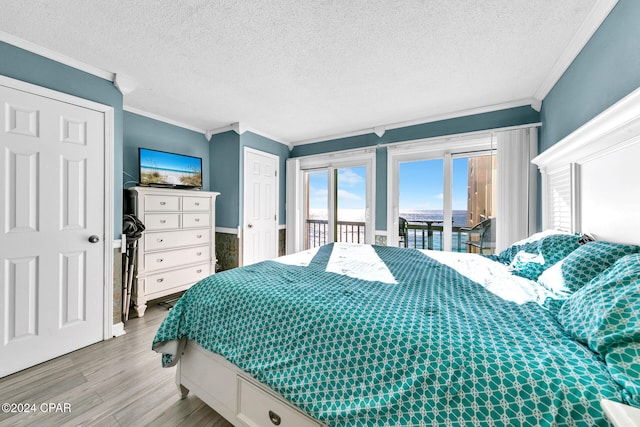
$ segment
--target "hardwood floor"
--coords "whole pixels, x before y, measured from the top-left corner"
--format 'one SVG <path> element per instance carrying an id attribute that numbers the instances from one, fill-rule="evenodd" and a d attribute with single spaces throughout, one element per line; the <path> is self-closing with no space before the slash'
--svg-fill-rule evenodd
<path id="1" fill-rule="evenodd" d="M 125 335 L 87 347 L 1 379 L 0 384 L 0 403 L 35 405 L 35 413 L 6 413 L 0 410 L 0 426 L 75 426 L 80 425 L 103 426 L 210 426 L 221 427 L 232 426 L 227 421 L 192 394 L 180 401 L 174 380 L 175 368 L 161 368 L 160 355 L 151 350 L 151 344 L 157 328 L 167 313 L 167 308 L 151 302 L 143 318 L 133 318 L 127 322 Z M 61 404 L 49 411 L 48 403 Z"/>

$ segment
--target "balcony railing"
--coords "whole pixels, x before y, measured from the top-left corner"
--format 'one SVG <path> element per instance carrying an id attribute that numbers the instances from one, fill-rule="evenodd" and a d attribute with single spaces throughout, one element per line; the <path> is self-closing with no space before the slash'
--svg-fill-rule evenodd
<path id="1" fill-rule="evenodd" d="M 365 243 L 365 223 L 352 221 L 337 221 L 336 241 L 340 242 L 355 243 Z M 323 245 L 327 243 L 328 227 L 328 220 L 306 219 L 307 237 L 307 247 L 311 248 Z"/>
<path id="2" fill-rule="evenodd" d="M 423 249 L 442 250 L 443 234 L 443 225 L 432 222 L 414 223 L 408 222 L 407 241 L 406 246 L 402 240 L 400 246 Z M 364 243 L 365 239 L 365 222 L 343 221 L 337 221 L 337 226 L 336 241 L 340 242 L 355 243 Z M 328 228 L 328 220 L 306 219 L 307 247 L 311 248 L 323 245 L 327 243 Z M 455 252 L 467 252 L 467 246 L 468 234 L 460 229 L 462 227 L 452 226 L 453 240 L 452 247 Z"/>
<path id="3" fill-rule="evenodd" d="M 426 222 L 416 223 L 409 222 L 407 226 L 407 231 L 406 244 L 402 239 L 398 245 L 412 248 L 438 250 L 443 250 L 443 232 L 444 228 L 442 224 L 438 224 L 433 221 L 424 221 Z M 460 226 L 452 226 L 452 250 L 458 252 L 466 252 L 467 248 L 466 243 L 468 239 L 468 234 L 462 231 Z"/>

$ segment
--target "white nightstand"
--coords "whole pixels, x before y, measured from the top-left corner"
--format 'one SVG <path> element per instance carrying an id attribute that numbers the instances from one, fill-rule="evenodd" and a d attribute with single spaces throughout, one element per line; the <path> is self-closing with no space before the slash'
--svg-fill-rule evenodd
<path id="1" fill-rule="evenodd" d="M 617 427 L 640 427 L 640 409 L 616 402 L 604 399 L 599 402 L 600 403 L 608 419 Z"/>

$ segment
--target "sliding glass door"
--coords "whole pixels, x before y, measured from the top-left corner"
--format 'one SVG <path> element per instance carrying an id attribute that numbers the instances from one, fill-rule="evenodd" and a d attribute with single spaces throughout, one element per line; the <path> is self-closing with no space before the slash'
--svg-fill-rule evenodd
<path id="1" fill-rule="evenodd" d="M 491 253 L 495 247 L 496 173 L 496 155 L 490 144 L 478 142 L 472 151 L 452 152 L 448 150 L 437 151 L 427 146 L 423 152 L 417 150 L 406 153 L 392 151 L 390 157 L 390 217 L 388 221 L 388 244 L 424 249 L 469 252 Z"/>
<path id="2" fill-rule="evenodd" d="M 363 165 L 353 167 L 337 168 L 331 167 L 320 169 L 304 171 L 304 188 L 305 208 L 304 212 L 305 234 L 305 249 L 316 247 L 331 242 L 365 243 L 366 238 L 367 224 L 366 220 L 367 206 L 367 168 Z"/>

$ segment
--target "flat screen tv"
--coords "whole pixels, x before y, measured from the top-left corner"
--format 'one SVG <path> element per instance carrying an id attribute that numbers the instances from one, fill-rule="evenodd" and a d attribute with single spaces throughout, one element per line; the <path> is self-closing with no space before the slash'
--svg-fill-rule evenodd
<path id="1" fill-rule="evenodd" d="M 202 159 L 185 155 L 154 150 L 143 148 L 139 148 L 139 169 L 140 185 L 147 186 L 198 189 L 202 189 Z"/>

